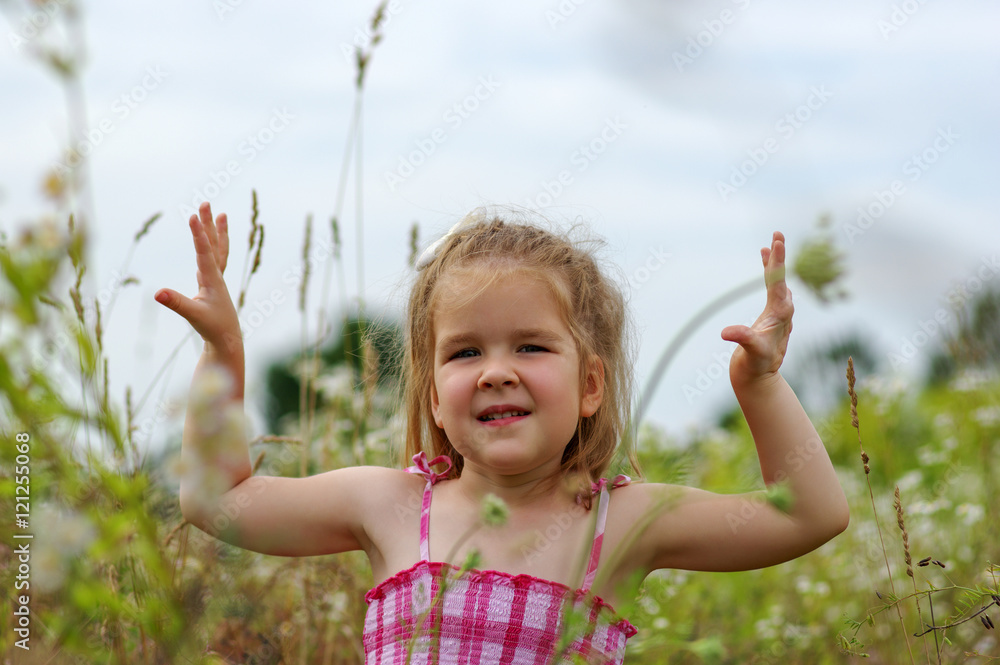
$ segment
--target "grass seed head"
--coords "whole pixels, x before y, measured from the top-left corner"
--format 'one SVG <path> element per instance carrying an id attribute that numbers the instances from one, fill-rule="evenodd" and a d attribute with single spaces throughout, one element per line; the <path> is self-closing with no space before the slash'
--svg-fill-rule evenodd
<path id="1" fill-rule="evenodd" d="M 909 577 L 914 577 L 908 538 L 908 532 L 906 528 L 903 508 L 901 502 L 900 492 L 897 485 L 894 492 L 894 505 L 896 512 L 898 526 L 902 533 L 902 537 L 904 549 L 904 557 L 906 565 L 906 572 Z"/>

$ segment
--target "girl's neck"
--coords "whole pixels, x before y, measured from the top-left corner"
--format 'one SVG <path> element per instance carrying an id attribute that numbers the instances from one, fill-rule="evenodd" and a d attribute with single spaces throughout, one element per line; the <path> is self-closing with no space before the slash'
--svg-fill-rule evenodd
<path id="1" fill-rule="evenodd" d="M 475 504 L 479 504 L 487 494 L 495 495 L 504 501 L 510 508 L 515 509 L 543 503 L 572 501 L 574 496 L 562 481 L 560 473 L 546 473 L 544 469 L 537 469 L 524 474 L 512 475 L 504 475 L 479 469 L 472 465 L 466 464 L 460 477 L 455 481 L 461 489 L 462 495 Z"/>

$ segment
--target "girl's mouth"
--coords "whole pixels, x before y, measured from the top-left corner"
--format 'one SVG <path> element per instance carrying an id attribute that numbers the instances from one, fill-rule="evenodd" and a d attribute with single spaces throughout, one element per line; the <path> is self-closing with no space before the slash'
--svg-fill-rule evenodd
<path id="1" fill-rule="evenodd" d="M 527 416 L 531 413 L 525 410 L 513 409 L 508 409 L 510 410 L 498 411 L 484 414 L 476 418 L 481 422 L 487 423 L 500 421 L 504 421 Z"/>

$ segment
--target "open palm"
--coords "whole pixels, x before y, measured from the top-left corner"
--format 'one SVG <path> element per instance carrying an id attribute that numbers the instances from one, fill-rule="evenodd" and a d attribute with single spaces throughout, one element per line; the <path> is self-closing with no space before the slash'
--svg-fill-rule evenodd
<path id="1" fill-rule="evenodd" d="M 732 325 L 723 329 L 721 338 L 741 345 L 734 351 L 730 364 L 730 375 L 734 382 L 751 382 L 775 375 L 782 364 L 792 326 L 793 307 L 791 293 L 785 281 L 785 247 L 783 234 L 774 231 L 770 248 L 761 248 L 761 256 L 764 267 L 767 296 L 765 308 L 752 326 Z"/>
<path id="2" fill-rule="evenodd" d="M 156 294 L 156 300 L 184 317 L 209 345 L 220 351 L 235 352 L 234 345 L 241 345 L 239 322 L 236 310 L 223 277 L 228 258 L 229 248 L 228 224 L 226 214 L 221 214 L 213 221 L 210 203 L 201 204 L 198 215 L 192 215 L 189 221 L 196 254 L 198 293 L 191 299 L 171 289 L 161 289 Z"/>

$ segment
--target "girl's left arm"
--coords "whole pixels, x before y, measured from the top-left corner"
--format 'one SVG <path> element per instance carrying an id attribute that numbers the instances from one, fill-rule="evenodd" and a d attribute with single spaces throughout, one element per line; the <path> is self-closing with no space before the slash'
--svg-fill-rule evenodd
<path id="1" fill-rule="evenodd" d="M 697 490 L 659 485 L 636 486 L 645 497 L 636 497 L 634 518 L 649 525 L 637 542 L 643 567 L 650 569 L 666 567 L 706 570 L 739 570 L 763 567 L 787 561 L 817 548 L 847 528 L 849 517 L 847 501 L 824 445 L 792 389 L 778 372 L 787 348 L 793 310 L 791 294 L 784 280 L 785 238 L 775 232 L 770 248 L 762 249 L 768 304 L 752 326 L 729 326 L 722 331 L 723 338 L 738 343 L 729 366 L 733 388 L 754 439 L 765 484 L 787 483 L 792 499 L 786 513 L 767 502 L 762 493 L 724 495 Z"/>

